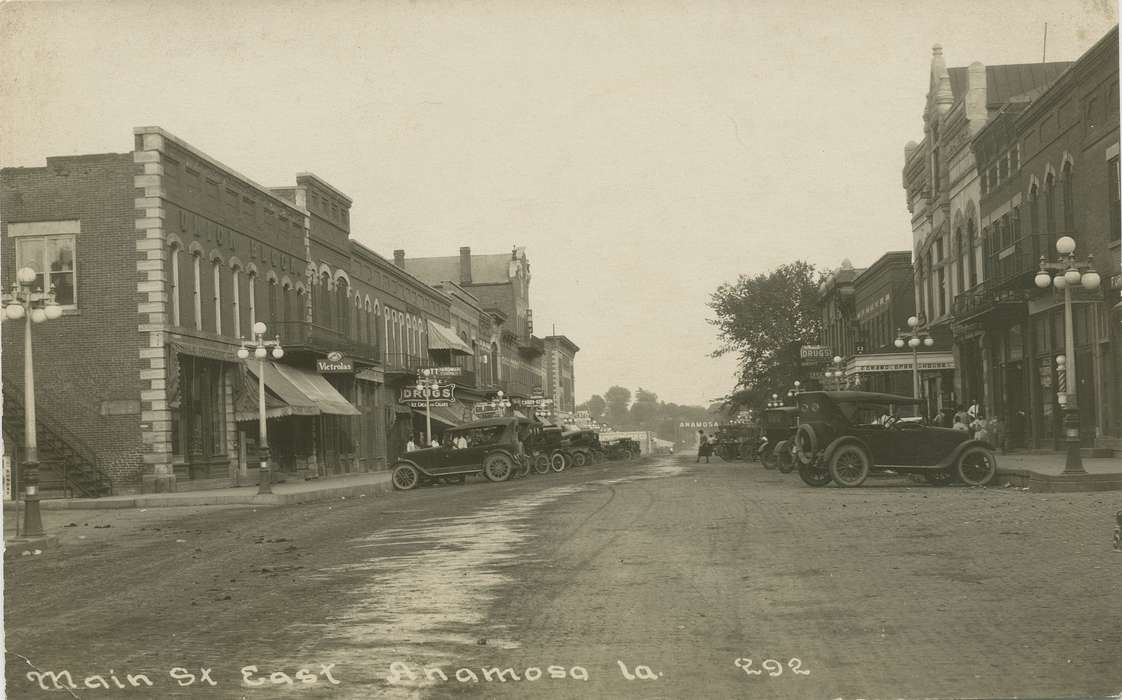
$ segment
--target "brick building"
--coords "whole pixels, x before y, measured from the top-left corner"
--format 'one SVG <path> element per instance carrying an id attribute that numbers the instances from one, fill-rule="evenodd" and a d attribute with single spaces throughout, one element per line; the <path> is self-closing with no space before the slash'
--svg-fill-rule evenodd
<path id="1" fill-rule="evenodd" d="M 545 353 L 543 359 L 543 365 L 545 377 L 544 392 L 545 398 L 553 400 L 554 411 L 571 414 L 575 411 L 575 374 L 574 367 L 575 355 L 581 349 L 564 335 L 551 335 L 544 338 Z"/>
<path id="2" fill-rule="evenodd" d="M 1084 445 L 1122 448 L 1122 343 L 1117 307 L 1120 284 L 1118 46 L 1117 27 L 1059 75 L 1050 85 L 1008 103 L 970 142 L 981 175 L 979 225 L 981 233 L 983 282 L 955 298 L 955 325 L 967 359 L 964 383 L 983 400 L 987 410 L 1006 421 L 1013 443 L 1034 447 L 1057 447 L 1061 436 L 1055 356 L 1065 354 L 1076 360 L 1078 405 Z M 1074 238 L 1079 259 L 1091 253 L 1104 285 L 1098 290 L 1073 289 L 1074 353 L 1064 347 L 1063 292 L 1037 289 L 1033 282 L 1040 256 L 1056 261 L 1055 241 L 1064 235 Z"/>
<path id="3" fill-rule="evenodd" d="M 965 67 L 947 67 L 940 45 L 933 48 L 926 102 L 923 113 L 924 139 L 906 144 L 903 184 L 912 221 L 913 264 L 915 304 L 924 327 L 942 344 L 955 333 L 955 363 L 960 367 L 975 367 L 981 365 L 976 336 L 955 328 L 954 301 L 958 295 L 985 283 L 984 250 L 980 221 L 981 180 L 971 144 L 974 137 L 1009 104 L 1029 99 L 1053 82 L 1072 64 L 1064 62 L 986 66 L 977 62 Z M 970 374 L 958 372 L 926 379 L 925 394 L 932 396 L 940 409 L 975 399 Z"/>
<path id="4" fill-rule="evenodd" d="M 295 186 L 265 188 L 158 127 L 135 128 L 133 152 L 49 159 L 45 168 L 7 168 L 0 173 L 2 283 L 8 285 L 21 265 L 48 272 L 65 311 L 61 319 L 35 327 L 39 435 L 45 443 L 44 480 L 78 481 L 52 472 L 52 456 L 76 461 L 101 484 L 120 493 L 252 483 L 257 419 L 256 361 L 241 362 L 235 354 L 256 321 L 267 323 L 269 337 L 278 336 L 287 353 L 265 364 L 270 441 L 275 468 L 292 475 L 325 476 L 382 468 L 399 452 L 417 423 L 415 414 L 397 401 L 401 385 L 415 381 L 417 368 L 441 360 L 433 352 L 448 352 L 451 299 L 350 238 L 348 197 L 314 174 L 298 174 Z M 23 329 L 14 325 L 3 334 L 5 428 L 9 446 L 23 443 L 19 433 Z M 319 369 L 317 361 L 337 352 L 345 358 L 346 372 Z"/>

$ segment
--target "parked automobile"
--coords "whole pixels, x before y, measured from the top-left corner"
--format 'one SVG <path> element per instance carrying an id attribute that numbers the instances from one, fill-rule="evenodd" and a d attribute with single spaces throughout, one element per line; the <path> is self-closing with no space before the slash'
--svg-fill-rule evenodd
<path id="1" fill-rule="evenodd" d="M 394 489 L 407 490 L 434 483 L 439 480 L 455 480 L 462 483 L 469 474 L 481 474 L 492 482 L 506 481 L 518 471 L 523 473 L 523 459 L 522 438 L 532 435 L 532 420 L 508 417 L 479 420 L 452 428 L 445 432 L 446 445 L 406 452 L 394 464 L 391 479 Z M 461 436 L 467 440 L 468 448 L 457 448 L 452 446 Z"/>
<path id="2" fill-rule="evenodd" d="M 630 459 L 641 455 L 641 449 L 637 441 L 631 438 L 624 437 L 620 438 L 610 438 L 602 443 L 606 454 L 607 458 L 614 461 Z"/>
<path id="3" fill-rule="evenodd" d="M 823 486 L 833 481 L 842 486 L 855 487 L 861 485 L 870 474 L 889 470 L 902 474 L 921 474 L 931 484 L 942 485 L 956 480 L 969 485 L 986 485 L 994 478 L 997 466 L 993 444 L 973 439 L 968 432 L 929 426 L 921 420 L 909 420 L 917 417 L 918 400 L 911 397 L 880 393 L 855 391 L 816 391 L 799 393 L 799 422 L 794 441 L 800 477 L 811 486 Z"/>
<path id="4" fill-rule="evenodd" d="M 561 449 L 568 457 L 573 467 L 580 467 L 595 463 L 601 460 L 604 451 L 600 443 L 599 434 L 595 431 L 587 429 L 575 429 L 562 432 L 561 441 Z"/>
<path id="5" fill-rule="evenodd" d="M 560 426 L 546 425 L 541 428 L 540 437 L 533 443 L 532 452 L 535 472 L 543 474 L 551 470 L 559 473 L 572 465 L 572 456 L 564 450 L 563 430 Z"/>
<path id="6" fill-rule="evenodd" d="M 786 474 L 794 469 L 793 439 L 798 423 L 798 406 L 786 406 L 767 409 L 762 413 L 763 433 L 757 452 L 759 459 L 766 469 L 777 469 Z"/>
<path id="7" fill-rule="evenodd" d="M 716 454 L 725 461 L 748 460 L 753 456 L 760 441 L 760 427 L 749 424 L 728 424 L 719 426 L 716 436 L 717 437 Z"/>

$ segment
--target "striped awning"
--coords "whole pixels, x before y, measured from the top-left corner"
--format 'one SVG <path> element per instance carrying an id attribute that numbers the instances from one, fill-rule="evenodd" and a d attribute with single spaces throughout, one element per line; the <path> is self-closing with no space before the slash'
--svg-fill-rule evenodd
<path id="1" fill-rule="evenodd" d="M 447 350 L 470 356 L 474 355 L 474 350 L 460 338 L 456 334 L 451 328 L 428 320 L 429 340 L 429 350 Z"/>
<path id="2" fill-rule="evenodd" d="M 318 415 L 322 414 L 356 416 L 363 415 L 327 381 L 317 373 L 267 360 L 264 364 L 264 380 L 266 387 L 266 415 L 271 418 L 292 415 Z M 236 420 L 250 420 L 257 417 L 258 407 L 256 391 L 247 391 L 242 405 L 238 406 L 235 416 Z M 256 381 L 258 363 L 248 363 L 247 368 Z M 284 405 L 276 405 L 277 398 Z"/>

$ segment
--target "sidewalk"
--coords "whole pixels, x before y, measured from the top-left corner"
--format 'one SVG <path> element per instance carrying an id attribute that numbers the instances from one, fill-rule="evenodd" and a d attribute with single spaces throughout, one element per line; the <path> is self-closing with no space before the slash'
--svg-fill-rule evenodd
<path id="1" fill-rule="evenodd" d="M 1095 491 L 1122 490 L 1122 458 L 1082 458 L 1082 465 L 1087 474 L 1073 475 L 1063 475 L 1067 455 L 1060 453 L 1042 454 L 1011 453 L 997 455 L 998 468 L 994 483 L 1026 487 L 1033 491 L 1050 492 Z"/>
<path id="2" fill-rule="evenodd" d="M 389 470 L 356 475 L 305 481 L 293 481 L 272 485 L 273 494 L 259 495 L 257 486 L 250 486 L 205 490 L 103 497 L 99 498 L 46 499 L 41 502 L 41 510 L 82 510 L 224 505 L 245 505 L 264 506 L 314 502 L 354 496 L 371 496 L 392 490 Z"/>

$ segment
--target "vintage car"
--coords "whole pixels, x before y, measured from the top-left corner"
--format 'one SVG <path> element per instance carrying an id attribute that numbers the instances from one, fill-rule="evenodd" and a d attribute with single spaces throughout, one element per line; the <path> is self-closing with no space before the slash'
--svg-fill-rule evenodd
<path id="1" fill-rule="evenodd" d="M 602 458 L 604 452 L 599 439 L 599 434 L 595 431 L 587 429 L 566 430 L 562 433 L 561 448 L 562 452 L 568 456 L 572 467 L 580 467 L 599 462 Z"/>
<path id="2" fill-rule="evenodd" d="M 404 453 L 394 464 L 391 479 L 394 489 L 407 490 L 444 480 L 464 481 L 468 474 L 481 474 L 493 482 L 505 481 L 517 473 L 524 473 L 522 465 L 529 464 L 522 453 L 522 441 L 532 431 L 531 420 L 501 416 L 460 425 L 445 432 L 445 445 Z M 465 438 L 468 444 L 467 448 L 454 448 L 454 442 L 461 437 Z"/>
<path id="3" fill-rule="evenodd" d="M 608 459 L 614 461 L 630 459 L 641 455 L 641 449 L 639 443 L 632 438 L 624 437 L 618 438 L 609 438 L 603 442 L 603 446 Z"/>
<path id="4" fill-rule="evenodd" d="M 785 406 L 766 409 L 762 415 L 762 435 L 757 452 L 758 457 L 766 469 L 774 469 L 778 467 L 781 472 L 788 473 L 794 469 L 793 439 L 798 423 L 798 406 Z"/>
<path id="5" fill-rule="evenodd" d="M 986 485 L 993 479 L 997 466 L 993 445 L 973 439 L 968 432 L 929 426 L 917 419 L 918 400 L 910 397 L 881 393 L 854 391 L 817 391 L 799 393 L 799 424 L 794 439 L 800 477 L 811 486 L 824 486 L 832 480 L 844 487 L 860 486 L 871 473 L 890 471 L 899 474 L 921 474 L 930 484 L 941 485 L 957 480 L 969 485 Z"/>
<path id="6" fill-rule="evenodd" d="M 572 465 L 572 457 L 564 449 L 563 429 L 559 426 L 551 425 L 544 425 L 528 449 L 530 453 L 534 471 L 540 474 L 548 473 L 551 469 L 555 472 L 561 472 Z"/>
<path id="7" fill-rule="evenodd" d="M 753 456 L 760 441 L 760 428 L 754 425 L 733 423 L 721 425 L 718 429 L 716 436 L 717 437 L 716 454 L 725 461 L 747 461 Z"/>

